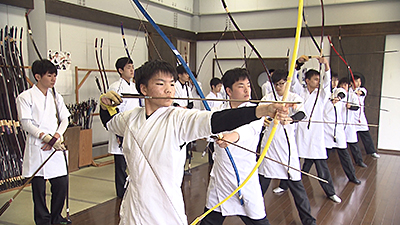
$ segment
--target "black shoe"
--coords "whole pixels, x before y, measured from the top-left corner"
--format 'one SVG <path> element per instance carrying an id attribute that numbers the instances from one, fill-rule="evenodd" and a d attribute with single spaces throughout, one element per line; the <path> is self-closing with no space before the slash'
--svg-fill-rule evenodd
<path id="1" fill-rule="evenodd" d="M 358 163 L 357 164 L 357 165 L 363 168 L 367 168 L 367 166 L 364 162 L 360 162 Z"/>
<path id="2" fill-rule="evenodd" d="M 58 224 L 56 225 L 60 224 L 63 225 L 68 224 L 72 224 L 72 221 L 66 218 L 62 218 L 60 222 L 54 224 L 52 225 Z"/>
<path id="3" fill-rule="evenodd" d="M 349 180 L 349 181 L 358 185 L 362 184 L 361 183 L 361 181 L 356 178 L 352 180 Z"/>

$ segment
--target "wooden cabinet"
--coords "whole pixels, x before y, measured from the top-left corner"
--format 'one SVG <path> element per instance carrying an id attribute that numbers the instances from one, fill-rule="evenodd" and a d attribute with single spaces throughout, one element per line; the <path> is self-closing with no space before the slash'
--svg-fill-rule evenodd
<path id="1" fill-rule="evenodd" d="M 92 129 L 87 129 L 83 130 L 79 127 L 69 127 L 64 134 L 64 142 L 68 150 L 69 154 L 69 172 L 75 171 L 84 166 L 90 165 L 92 162 Z"/>

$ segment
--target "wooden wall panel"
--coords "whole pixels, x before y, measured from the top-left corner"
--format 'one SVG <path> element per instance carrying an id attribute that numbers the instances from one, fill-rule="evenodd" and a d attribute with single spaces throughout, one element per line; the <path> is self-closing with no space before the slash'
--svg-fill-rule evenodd
<path id="1" fill-rule="evenodd" d="M 28 9 L 33 9 L 34 7 L 34 5 L 33 0 L 0 0 L 0 4 L 11 5 L 11 6 L 20 7 Z"/>
<path id="2" fill-rule="evenodd" d="M 379 124 L 380 104 L 380 99 L 382 80 L 383 65 L 384 53 L 381 52 L 385 50 L 385 36 L 381 35 L 378 36 L 342 37 L 342 43 L 346 56 L 347 60 L 353 71 L 363 74 L 366 81 L 364 85 L 368 92 L 368 94 L 365 100 L 365 108 L 367 120 L 371 124 Z M 339 58 L 335 56 L 335 53 L 331 50 L 331 55 L 330 62 L 332 71 L 338 73 L 339 78 L 346 77 L 348 76 L 347 68 Z M 378 134 L 378 128 L 374 128 L 370 127 L 370 132 L 374 141 L 375 148 L 377 144 Z M 342 54 L 339 47 L 338 38 L 333 38 L 332 42 L 338 51 Z M 362 144 L 359 143 L 361 148 L 363 148 Z"/>
<path id="3" fill-rule="evenodd" d="M 166 43 L 158 33 L 150 33 L 149 36 L 152 39 L 148 41 L 149 56 L 149 60 L 161 59 L 166 61 L 170 63 L 174 66 L 176 66 L 177 59 L 175 55 Z M 166 36 L 168 37 L 174 46 L 178 45 L 177 44 L 177 39 L 174 37 L 170 35 Z"/>

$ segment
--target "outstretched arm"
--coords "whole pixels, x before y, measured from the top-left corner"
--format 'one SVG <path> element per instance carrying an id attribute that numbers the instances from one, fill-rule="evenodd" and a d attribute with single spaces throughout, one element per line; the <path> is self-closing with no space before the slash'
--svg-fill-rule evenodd
<path id="1" fill-rule="evenodd" d="M 288 108 L 294 106 L 288 104 L 285 106 L 281 104 L 276 103 L 274 104 L 268 104 L 260 105 L 256 107 L 245 107 L 234 109 L 225 110 L 214 112 L 211 118 L 212 133 L 216 134 L 225 131 L 229 131 L 237 128 L 243 125 L 247 124 L 260 118 L 266 116 L 273 117 L 277 116 L 277 120 L 281 120 L 288 119 Z"/>

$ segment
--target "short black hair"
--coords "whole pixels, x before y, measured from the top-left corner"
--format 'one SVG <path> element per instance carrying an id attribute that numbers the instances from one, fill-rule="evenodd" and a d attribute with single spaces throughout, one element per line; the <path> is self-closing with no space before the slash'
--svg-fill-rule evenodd
<path id="1" fill-rule="evenodd" d="M 273 73 L 271 78 L 273 83 L 274 84 L 278 83 L 280 80 L 284 80 L 287 81 L 288 72 L 284 70 L 280 69 L 278 69 L 273 72 L 275 73 Z"/>
<path id="2" fill-rule="evenodd" d="M 212 89 L 212 86 L 217 86 L 217 85 L 222 83 L 221 79 L 217 78 L 212 78 L 210 81 L 210 86 Z"/>
<path id="3" fill-rule="evenodd" d="M 187 73 L 187 72 L 184 67 L 183 65 L 180 65 L 176 67 L 177 74 L 182 74 Z"/>
<path id="4" fill-rule="evenodd" d="M 341 78 L 338 83 L 339 88 L 342 84 L 350 84 L 349 79 L 346 77 L 342 78 Z"/>
<path id="5" fill-rule="evenodd" d="M 222 82 L 224 86 L 225 89 L 228 88 L 232 89 L 232 85 L 236 82 L 240 80 L 243 80 L 247 78 L 250 82 L 250 76 L 248 70 L 243 68 L 233 68 L 235 69 L 231 69 L 225 72 L 222 78 Z"/>
<path id="6" fill-rule="evenodd" d="M 55 73 L 57 76 L 57 68 L 50 60 L 44 59 L 40 59 L 42 60 L 35 60 L 32 65 L 32 72 L 34 76 L 37 74 L 39 74 L 42 78 L 47 72 L 51 74 Z M 36 76 L 35 79 L 37 82 Z"/>
<path id="7" fill-rule="evenodd" d="M 362 73 L 359 72 L 355 72 L 353 73 L 354 77 L 355 80 L 359 78 L 360 80 L 361 78 L 361 87 L 365 87 L 364 86 L 366 82 L 365 77 Z"/>
<path id="8" fill-rule="evenodd" d="M 358 74 L 353 74 L 354 78 L 354 80 L 361 79 L 361 76 L 357 75 Z"/>
<path id="9" fill-rule="evenodd" d="M 333 72 L 331 75 L 332 78 L 337 78 L 338 80 L 339 77 L 337 73 Z"/>
<path id="10" fill-rule="evenodd" d="M 314 69 L 312 69 L 308 70 L 305 74 L 305 79 L 309 79 L 310 80 L 312 76 L 316 75 L 320 76 L 319 72 L 318 71 Z"/>
<path id="11" fill-rule="evenodd" d="M 142 92 L 141 94 L 140 85 L 142 84 L 146 86 L 148 85 L 148 81 L 155 75 L 160 72 L 169 73 L 173 77 L 175 82 L 177 79 L 177 73 L 175 69 L 171 64 L 167 62 L 162 60 L 157 59 L 152 61 L 148 61 L 142 65 L 142 66 L 135 70 L 135 85 L 138 92 L 142 95 L 144 94 Z"/>
<path id="12" fill-rule="evenodd" d="M 119 74 L 121 75 L 121 72 L 120 74 L 119 69 L 125 70 L 124 69 L 125 65 L 129 64 L 133 64 L 133 63 L 132 59 L 131 59 L 127 57 L 122 57 L 118 59 L 117 60 L 115 64 L 116 69 Z"/>

